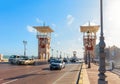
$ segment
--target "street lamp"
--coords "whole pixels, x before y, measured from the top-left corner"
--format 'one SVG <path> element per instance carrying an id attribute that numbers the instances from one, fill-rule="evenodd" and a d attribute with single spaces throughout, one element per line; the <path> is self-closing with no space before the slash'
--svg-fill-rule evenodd
<path id="1" fill-rule="evenodd" d="M 24 48 L 24 56 L 26 56 L 26 47 L 27 41 L 23 40 Z"/>
<path id="2" fill-rule="evenodd" d="M 107 81 L 105 81 L 106 75 L 105 74 L 106 70 L 105 65 L 105 52 L 104 51 L 105 45 L 103 33 L 103 15 L 102 4 L 102 0 L 100 0 L 100 18 L 101 22 L 100 20 L 101 24 L 101 32 L 100 33 L 101 37 L 100 35 L 99 49 L 100 56 L 99 59 L 99 72 L 98 77 L 99 75 L 98 84 L 107 84 Z"/>
<path id="3" fill-rule="evenodd" d="M 60 50 L 60 58 L 62 58 L 62 55 L 61 57 L 62 53 Z"/>
<path id="4" fill-rule="evenodd" d="M 53 48 L 52 50 L 52 58 L 53 56 Z"/>
<path id="5" fill-rule="evenodd" d="M 58 57 L 58 49 L 57 51 L 57 59 Z"/>
<path id="6" fill-rule="evenodd" d="M 88 68 L 91 68 L 90 59 L 90 51 L 92 46 L 90 42 L 90 33 L 91 32 L 87 31 L 87 47 L 88 59 Z"/>
<path id="7" fill-rule="evenodd" d="M 84 56 L 85 64 L 89 64 L 87 62 L 87 50 L 86 46 L 87 46 L 86 42 L 86 38 L 85 33 L 83 33 L 83 37 L 84 47 L 86 47 L 82 49 L 84 49 Z"/>

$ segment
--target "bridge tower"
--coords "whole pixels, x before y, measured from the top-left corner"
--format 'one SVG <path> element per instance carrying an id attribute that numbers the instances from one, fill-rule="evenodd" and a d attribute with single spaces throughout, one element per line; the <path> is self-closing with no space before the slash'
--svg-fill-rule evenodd
<path id="1" fill-rule="evenodd" d="M 90 21 L 88 25 L 80 26 L 80 30 L 83 34 L 83 45 L 85 50 L 84 53 L 84 57 L 86 62 L 87 60 L 87 55 L 89 51 L 90 53 L 90 57 L 93 59 L 95 57 L 95 53 L 96 39 L 97 39 L 96 36 L 96 32 L 98 31 L 99 27 L 99 25 L 92 25 L 91 26 Z M 89 35 L 88 36 L 88 34 L 89 34 Z M 89 44 L 89 45 L 88 46 L 88 44 Z"/>
<path id="2" fill-rule="evenodd" d="M 38 47 L 38 59 L 43 60 L 48 60 L 50 57 L 50 45 L 51 37 L 51 33 L 54 31 L 48 26 L 44 26 L 46 25 L 42 26 L 34 26 L 34 27 L 37 31 Z"/>

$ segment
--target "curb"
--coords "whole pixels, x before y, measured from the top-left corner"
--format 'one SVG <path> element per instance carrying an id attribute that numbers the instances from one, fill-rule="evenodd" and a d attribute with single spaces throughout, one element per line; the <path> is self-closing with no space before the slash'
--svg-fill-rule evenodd
<path id="1" fill-rule="evenodd" d="M 84 63 L 82 67 L 81 70 L 82 68 L 81 72 L 79 82 L 78 84 L 90 84 L 90 83 L 87 72 L 85 64 Z"/>
<path id="2" fill-rule="evenodd" d="M 82 69 L 83 63 L 81 63 L 80 70 L 78 76 L 78 78 L 76 84 L 79 84 L 80 77 Z"/>
<path id="3" fill-rule="evenodd" d="M 80 77 L 79 84 L 83 84 L 83 71 L 82 69 Z"/>

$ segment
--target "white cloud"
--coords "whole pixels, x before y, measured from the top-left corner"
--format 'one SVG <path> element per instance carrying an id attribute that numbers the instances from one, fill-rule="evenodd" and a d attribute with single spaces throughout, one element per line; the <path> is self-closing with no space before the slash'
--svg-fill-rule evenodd
<path id="1" fill-rule="evenodd" d="M 36 31 L 32 26 L 28 25 L 27 26 L 27 30 L 32 33 L 36 33 Z"/>
<path id="2" fill-rule="evenodd" d="M 53 22 L 52 26 L 55 28 L 56 26 Z"/>
<path id="3" fill-rule="evenodd" d="M 71 15 L 67 15 L 67 24 L 70 25 L 74 22 L 74 17 Z"/>
<path id="4" fill-rule="evenodd" d="M 88 25 L 93 26 L 99 25 L 92 21 L 89 22 L 87 22 L 81 26 L 90 26 Z"/>
<path id="5" fill-rule="evenodd" d="M 58 34 L 54 33 L 54 35 L 53 33 L 54 37 L 58 37 Z"/>
<path id="6" fill-rule="evenodd" d="M 104 17 L 104 32 L 106 45 L 109 46 L 115 45 L 119 47 L 120 47 L 120 40 L 119 38 L 120 34 L 120 30 L 119 32 L 120 28 L 120 22 L 119 24 L 120 20 L 120 13 L 119 8 L 120 10 L 120 6 L 119 3 L 120 5 L 120 0 L 106 0 L 106 5 L 104 9 L 105 9 L 104 14 L 105 14 Z"/>
<path id="7" fill-rule="evenodd" d="M 39 23 L 43 24 L 43 21 L 38 18 L 36 18 L 36 22 Z"/>

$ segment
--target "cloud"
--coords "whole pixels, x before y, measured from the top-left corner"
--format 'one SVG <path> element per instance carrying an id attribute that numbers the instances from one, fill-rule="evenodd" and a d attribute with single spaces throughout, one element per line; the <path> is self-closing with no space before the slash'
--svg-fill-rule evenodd
<path id="1" fill-rule="evenodd" d="M 67 15 L 67 24 L 70 25 L 74 22 L 74 17 L 71 15 Z"/>
<path id="2" fill-rule="evenodd" d="M 90 26 L 88 25 L 93 26 L 99 25 L 92 21 L 89 22 L 87 22 L 81 26 Z"/>
<path id="3" fill-rule="evenodd" d="M 56 33 L 52 34 L 55 36 L 53 37 L 58 37 L 58 34 Z"/>
<path id="4" fill-rule="evenodd" d="M 56 26 L 53 22 L 52 26 L 55 28 L 56 28 Z"/>
<path id="5" fill-rule="evenodd" d="M 106 2 L 104 14 L 104 32 L 106 45 L 109 46 L 115 45 L 119 47 L 120 47 L 120 39 L 118 39 L 120 35 L 120 30 L 119 32 L 120 28 L 120 22 L 119 24 L 120 20 L 120 11 L 117 11 L 120 9 L 120 5 L 118 4 L 120 4 L 120 0 L 106 0 Z"/>
<path id="6" fill-rule="evenodd" d="M 36 31 L 32 26 L 28 25 L 27 26 L 27 30 L 32 33 L 36 33 Z"/>
<path id="7" fill-rule="evenodd" d="M 43 24 L 43 21 L 38 18 L 36 18 L 36 22 L 39 23 Z"/>

